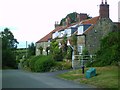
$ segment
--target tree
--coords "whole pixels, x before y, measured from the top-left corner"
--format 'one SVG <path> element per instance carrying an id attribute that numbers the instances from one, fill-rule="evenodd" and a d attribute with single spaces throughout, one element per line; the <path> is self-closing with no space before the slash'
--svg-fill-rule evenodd
<path id="1" fill-rule="evenodd" d="M 112 32 L 110 33 L 105 37 L 101 40 L 100 46 L 100 50 L 98 50 L 98 52 L 96 54 L 96 61 L 92 64 L 95 66 L 102 66 L 111 65 L 112 64 L 117 65 L 120 60 L 119 49 L 119 44 L 120 40 L 118 36 L 120 33 L 120 32 Z"/>
<path id="2" fill-rule="evenodd" d="M 50 53 L 52 56 L 53 60 L 58 61 L 64 60 L 63 59 L 63 57 L 62 50 L 63 49 L 59 48 L 58 42 L 55 40 L 54 39 L 51 43 L 50 48 Z"/>
<path id="3" fill-rule="evenodd" d="M 33 42 L 32 43 L 28 45 L 28 56 L 36 55 L 35 54 L 35 46 Z"/>
<path id="4" fill-rule="evenodd" d="M 71 38 L 71 42 L 74 49 L 74 55 L 77 55 L 78 54 L 77 49 L 77 37 L 74 33 Z M 76 57 L 75 58 L 76 60 Z"/>
<path id="5" fill-rule="evenodd" d="M 18 42 L 17 39 L 14 38 L 14 36 L 11 31 L 7 28 L 5 28 L 4 31 L 3 30 L 0 34 L 1 39 L 2 37 L 2 58 L 3 62 L 2 60 L 2 66 L 3 68 L 6 67 L 16 68 L 17 65 L 16 60 L 16 51 Z"/>

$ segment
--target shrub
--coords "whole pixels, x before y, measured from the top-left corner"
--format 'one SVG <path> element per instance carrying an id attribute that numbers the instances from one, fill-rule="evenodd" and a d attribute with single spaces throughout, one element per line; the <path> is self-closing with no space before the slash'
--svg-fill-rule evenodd
<path id="1" fill-rule="evenodd" d="M 30 71 L 35 71 L 34 65 L 35 67 L 35 62 L 41 57 L 39 56 L 34 56 L 36 57 L 31 57 L 31 58 L 29 62 L 29 68 L 32 70 Z"/>
<path id="2" fill-rule="evenodd" d="M 118 32 L 111 32 L 113 33 L 109 33 L 108 36 L 104 37 L 101 41 L 100 50 L 97 52 L 96 57 L 96 61 L 92 64 L 95 66 L 100 66 L 113 65 L 114 64 L 115 65 L 116 63 L 117 65 L 120 59 L 118 49 L 119 51 L 119 45 L 118 44 L 120 41 L 119 42 L 120 39 L 118 39 Z"/>
<path id="3" fill-rule="evenodd" d="M 51 60 L 51 57 L 49 56 L 40 56 L 39 59 L 36 60 L 34 64 L 34 71 L 37 72 L 45 72 L 50 71 L 51 67 L 53 67 L 55 65 L 55 61 Z"/>
<path id="4" fill-rule="evenodd" d="M 63 49 L 59 48 L 59 43 L 55 40 L 54 39 L 51 43 L 50 48 L 50 52 L 52 56 L 52 59 L 56 61 L 62 61 L 63 59 L 63 55 L 62 50 Z"/>
<path id="5" fill-rule="evenodd" d="M 71 63 L 72 62 L 67 62 L 61 61 L 63 62 L 57 62 L 56 61 L 55 66 L 52 67 L 50 71 L 52 72 L 55 71 L 64 70 L 71 69 L 72 68 Z"/>

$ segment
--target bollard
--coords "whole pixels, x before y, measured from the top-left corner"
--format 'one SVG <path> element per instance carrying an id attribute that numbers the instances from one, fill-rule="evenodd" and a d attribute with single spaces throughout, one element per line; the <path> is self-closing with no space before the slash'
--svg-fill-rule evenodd
<path id="1" fill-rule="evenodd" d="M 82 67 L 82 74 L 84 74 L 84 64 Z"/>

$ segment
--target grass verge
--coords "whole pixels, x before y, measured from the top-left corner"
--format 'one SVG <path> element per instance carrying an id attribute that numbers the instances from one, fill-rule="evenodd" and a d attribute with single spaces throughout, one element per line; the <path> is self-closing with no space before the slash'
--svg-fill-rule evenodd
<path id="1" fill-rule="evenodd" d="M 85 74 L 82 74 L 82 70 L 81 69 L 77 70 L 70 71 L 66 73 L 58 75 L 58 77 L 68 80 L 70 80 L 81 83 L 86 84 L 88 84 L 96 86 L 99 88 L 118 88 L 118 67 L 116 66 L 108 66 L 104 67 L 93 67 L 96 68 L 96 73 L 97 75 L 91 78 L 87 79 L 85 78 Z M 85 73 L 88 69 L 90 68 L 85 68 Z"/>

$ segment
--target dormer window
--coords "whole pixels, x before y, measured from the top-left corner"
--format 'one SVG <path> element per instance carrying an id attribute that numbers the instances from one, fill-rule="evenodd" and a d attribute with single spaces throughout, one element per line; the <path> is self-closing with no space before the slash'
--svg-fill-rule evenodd
<path id="1" fill-rule="evenodd" d="M 83 33 L 83 29 L 84 27 L 82 25 L 78 27 L 78 35 L 84 34 Z"/>

